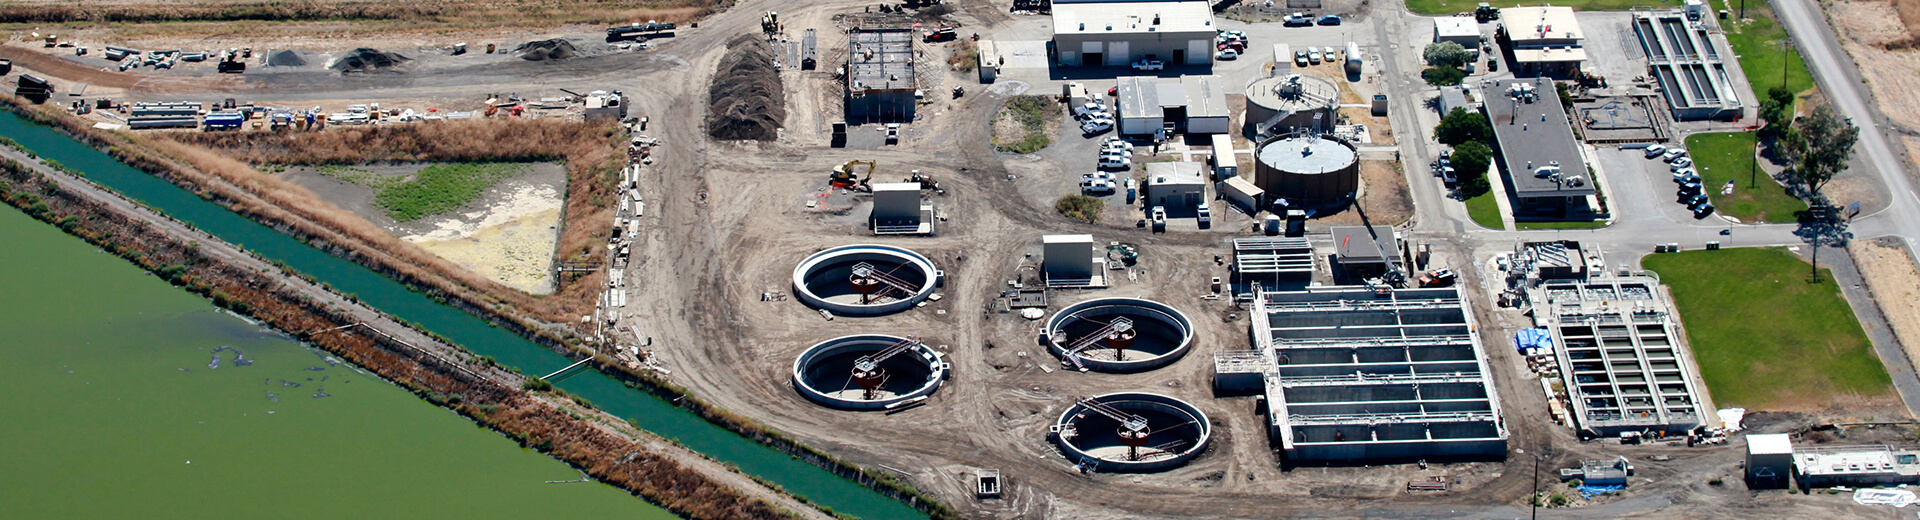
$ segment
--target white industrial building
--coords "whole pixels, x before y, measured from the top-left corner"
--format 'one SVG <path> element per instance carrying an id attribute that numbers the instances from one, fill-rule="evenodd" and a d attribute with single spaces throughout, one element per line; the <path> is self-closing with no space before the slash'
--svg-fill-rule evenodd
<path id="1" fill-rule="evenodd" d="M 1750 434 L 1745 436 L 1747 451 L 1745 466 L 1747 484 L 1750 489 L 1779 489 L 1789 487 L 1788 479 L 1793 470 L 1794 454 L 1789 435 L 1785 434 Z"/>
<path id="2" fill-rule="evenodd" d="M 923 201 L 921 194 L 921 185 L 916 182 L 876 183 L 872 185 L 873 207 L 870 217 L 870 226 L 875 234 L 924 235 L 933 234 L 933 206 Z"/>
<path id="3" fill-rule="evenodd" d="M 1435 30 L 1434 43 L 1449 42 L 1457 43 L 1469 49 L 1475 49 L 1480 47 L 1482 35 L 1476 20 L 1470 16 L 1451 16 L 1434 18 Z"/>
<path id="4" fill-rule="evenodd" d="M 1579 71 L 1588 57 L 1582 45 L 1584 34 L 1571 7 L 1559 6 L 1540 6 L 1536 7 L 1514 7 L 1501 10 L 1502 30 L 1514 57 L 1513 72 L 1519 77 L 1548 76 L 1558 78 L 1570 77 Z"/>
<path id="5" fill-rule="evenodd" d="M 1042 235 L 1043 248 L 1042 269 L 1048 287 L 1083 287 L 1104 285 L 1104 256 L 1096 254 L 1092 235 L 1081 234 L 1077 235 Z"/>
<path id="6" fill-rule="evenodd" d="M 1801 488 L 1822 488 L 1839 486 L 1860 487 L 1912 485 L 1920 484 L 1920 452 L 1883 445 L 1857 445 L 1853 446 L 1829 446 L 1793 448 L 1789 446 L 1786 452 L 1793 462 L 1794 476 Z M 1783 444 L 1787 435 L 1780 435 Z M 1750 434 L 1749 445 L 1754 443 Z M 1784 485 L 1784 475 L 1779 480 Z"/>
<path id="7" fill-rule="evenodd" d="M 1217 35 L 1210 3 L 1205 1 L 1142 2 L 1138 1 L 1084 1 L 1067 0 L 1052 2 L 1052 16 L 1054 33 L 1052 53 L 1059 66 L 1098 66 L 1123 67 L 1142 59 L 1157 59 L 1172 65 L 1212 65 L 1214 56 L 1214 45 Z"/>
<path id="8" fill-rule="evenodd" d="M 1203 172 L 1206 166 L 1201 163 L 1181 161 L 1147 163 L 1144 168 L 1148 176 L 1144 198 L 1148 207 L 1163 207 L 1168 217 L 1183 218 L 1196 216 L 1198 207 L 1206 203 L 1205 188 L 1207 182 Z"/>
<path id="9" fill-rule="evenodd" d="M 1217 189 L 1225 199 L 1248 214 L 1253 215 L 1262 211 L 1261 203 L 1266 193 L 1252 182 L 1243 177 L 1235 176 L 1228 178 L 1219 184 Z"/>
<path id="10" fill-rule="evenodd" d="M 1221 134 L 1229 132 L 1231 112 L 1226 101 L 1226 87 L 1223 79 L 1215 74 L 1165 79 L 1145 76 L 1128 76 L 1118 78 L 1116 89 L 1119 133 L 1125 135 L 1157 135 L 1161 132 L 1196 134 Z"/>
<path id="11" fill-rule="evenodd" d="M 1116 93 L 1118 98 L 1116 106 L 1118 121 L 1118 133 L 1125 135 L 1151 135 L 1164 130 L 1164 115 L 1159 99 L 1158 79 L 1151 77 L 1130 76 L 1118 78 Z"/>
<path id="12" fill-rule="evenodd" d="M 1186 119 L 1184 133 L 1191 135 L 1208 134 L 1227 134 L 1230 130 L 1230 110 L 1227 105 L 1225 82 L 1219 75 L 1206 75 L 1202 76 L 1181 76 L 1180 84 L 1185 93 L 1186 106 L 1184 108 Z"/>

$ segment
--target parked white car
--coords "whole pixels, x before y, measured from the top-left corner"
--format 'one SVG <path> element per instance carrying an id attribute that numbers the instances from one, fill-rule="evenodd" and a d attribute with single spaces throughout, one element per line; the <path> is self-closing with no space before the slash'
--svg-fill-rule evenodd
<path id="1" fill-rule="evenodd" d="M 1308 54 L 1309 62 L 1312 64 L 1320 64 L 1322 61 L 1322 56 L 1319 48 L 1309 47 Z"/>
<path id="2" fill-rule="evenodd" d="M 1107 108 L 1103 105 L 1098 103 L 1090 102 L 1073 108 L 1073 113 L 1074 117 L 1082 119 L 1095 115 L 1102 115 L 1107 113 Z"/>
<path id="3" fill-rule="evenodd" d="M 1239 55 L 1238 51 L 1231 48 L 1219 50 L 1216 55 L 1216 59 L 1223 60 L 1236 60 Z"/>
<path id="4" fill-rule="evenodd" d="M 1116 189 L 1111 180 L 1083 180 L 1080 185 L 1082 192 L 1088 194 L 1103 195 L 1116 193 Z"/>
<path id="5" fill-rule="evenodd" d="M 1128 153 L 1132 153 L 1134 149 L 1134 144 L 1117 137 L 1110 137 L 1102 144 L 1102 151 L 1116 150 L 1114 151 L 1122 151 Z"/>
<path id="6" fill-rule="evenodd" d="M 1679 148 L 1667 149 L 1662 156 L 1663 160 L 1671 162 L 1681 157 L 1687 156 L 1688 151 Z"/>
<path id="7" fill-rule="evenodd" d="M 1645 157 L 1649 159 L 1657 158 L 1661 157 L 1667 150 L 1665 146 L 1658 144 L 1649 145 L 1645 150 Z"/>
<path id="8" fill-rule="evenodd" d="M 1673 168 L 1685 168 L 1690 167 L 1693 163 L 1690 157 L 1685 156 L 1681 156 L 1670 161 Z"/>
<path id="9" fill-rule="evenodd" d="M 1210 225 L 1211 219 L 1210 207 L 1206 203 L 1202 203 L 1197 206 L 1197 218 L 1198 224 L 1204 227 Z"/>
<path id="10" fill-rule="evenodd" d="M 1116 155 L 1102 156 L 1099 162 L 1099 167 L 1105 169 L 1131 169 L 1131 158 L 1126 156 Z"/>
<path id="11" fill-rule="evenodd" d="M 1151 59 L 1143 59 L 1135 62 L 1131 65 L 1134 70 L 1143 71 L 1157 71 L 1164 70 L 1165 66 L 1163 61 Z"/>
<path id="12" fill-rule="evenodd" d="M 1111 129 L 1115 122 L 1110 118 L 1095 117 L 1086 121 L 1082 125 L 1083 133 L 1090 135 L 1100 133 Z"/>

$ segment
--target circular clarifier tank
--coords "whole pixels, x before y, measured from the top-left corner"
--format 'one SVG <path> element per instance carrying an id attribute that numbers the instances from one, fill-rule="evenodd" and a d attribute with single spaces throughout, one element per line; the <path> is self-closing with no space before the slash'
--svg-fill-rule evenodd
<path id="1" fill-rule="evenodd" d="M 802 395 L 819 404 L 849 410 L 881 410 L 893 405 L 906 403 L 934 393 L 951 370 L 939 353 L 915 338 L 876 334 L 842 336 L 821 342 L 804 351 L 795 361 L 792 377 L 794 386 Z"/>
<path id="2" fill-rule="evenodd" d="M 927 257 L 905 248 L 875 244 L 857 244 L 826 249 L 806 258 L 794 269 L 792 282 L 796 295 L 809 305 L 842 315 L 870 316 L 894 313 L 910 308 L 927 298 L 933 291 L 942 274 Z"/>
<path id="3" fill-rule="evenodd" d="M 1186 315 L 1162 303 L 1137 298 L 1104 298 L 1081 302 L 1064 308 L 1047 321 L 1044 334 L 1051 351 L 1071 365 L 1101 372 L 1131 372 L 1153 369 L 1175 362 L 1190 349 L 1194 336 L 1192 323 Z"/>
<path id="4" fill-rule="evenodd" d="M 1210 425 L 1204 413 L 1187 402 L 1160 394 L 1128 392 L 1109 394 L 1083 399 L 1068 407 L 1051 429 L 1055 442 L 1071 462 L 1093 471 L 1118 472 L 1145 472 L 1165 470 L 1183 465 L 1204 451 L 1210 439 Z"/>

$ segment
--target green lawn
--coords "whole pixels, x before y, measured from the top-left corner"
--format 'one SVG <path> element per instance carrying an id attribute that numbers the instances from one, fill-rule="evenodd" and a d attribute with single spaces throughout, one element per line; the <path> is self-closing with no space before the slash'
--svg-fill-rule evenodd
<path id="1" fill-rule="evenodd" d="M 1663 282 L 1671 287 L 1695 359 L 1717 406 L 1727 407 L 1808 409 L 1835 404 L 1850 396 L 1875 397 L 1891 393 L 1890 379 L 1830 274 L 1824 268 L 1818 283 L 1809 283 L 1809 264 L 1782 248 L 1746 249 L 1653 254 L 1643 259 L 1643 266 L 1659 273 Z"/>
<path id="2" fill-rule="evenodd" d="M 1794 212 L 1806 209 L 1807 205 L 1802 201 L 1788 194 L 1785 188 L 1767 176 L 1765 172 L 1754 173 L 1754 150 L 1756 135 L 1753 131 L 1733 133 L 1715 133 L 1690 135 L 1686 140 L 1686 146 L 1702 179 L 1703 191 L 1708 194 L 1717 211 L 1745 222 L 1794 222 Z M 1729 181 L 1735 181 L 1734 193 L 1730 195 L 1720 195 L 1720 188 Z"/>
<path id="3" fill-rule="evenodd" d="M 1492 192 L 1488 192 L 1466 199 L 1464 202 L 1473 221 L 1483 227 L 1496 230 L 1504 230 L 1504 225 L 1502 215 Z"/>
<path id="4" fill-rule="evenodd" d="M 1565 0 L 1551 3 L 1557 6 L 1567 6 L 1584 11 L 1623 11 L 1639 6 L 1677 6 L 1682 3 L 1678 1 L 1648 0 Z M 1450 15 L 1464 12 L 1469 14 L 1476 9 L 1481 0 L 1408 0 L 1406 4 L 1408 9 L 1416 14 L 1431 15 Z M 1488 2 L 1495 7 L 1503 8 L 1521 6 L 1538 6 L 1544 3 L 1538 0 L 1495 0 Z"/>
<path id="5" fill-rule="evenodd" d="M 1578 229 L 1595 229 L 1603 227 L 1608 223 L 1605 221 L 1558 221 L 1556 222 L 1516 222 L 1517 228 L 1521 230 Z"/>
<path id="6" fill-rule="evenodd" d="M 1777 23 L 1764 1 L 1748 0 L 1747 16 L 1750 21 L 1724 20 L 1721 26 L 1727 31 L 1726 36 L 1756 96 L 1765 97 L 1770 88 L 1782 84 L 1783 78 L 1787 87 L 1794 92 L 1803 93 L 1814 88 L 1814 82 L 1807 69 L 1803 58 L 1794 48 L 1788 47 L 1786 52 L 1782 53 L 1782 43 L 1790 39 L 1787 33 Z M 1731 17 L 1739 17 L 1738 3 L 1731 0 L 1721 0 L 1721 7 L 1728 8 Z"/>

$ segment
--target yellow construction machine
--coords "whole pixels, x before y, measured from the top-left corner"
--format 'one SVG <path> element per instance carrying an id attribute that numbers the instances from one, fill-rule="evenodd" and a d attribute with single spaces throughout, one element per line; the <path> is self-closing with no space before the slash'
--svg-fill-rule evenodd
<path id="1" fill-rule="evenodd" d="M 873 172 L 877 166 L 877 162 L 870 160 L 851 160 L 843 164 L 835 167 L 830 179 L 831 187 L 840 188 L 868 187 Z M 864 175 L 855 176 L 854 167 L 864 165 L 866 169 Z"/>

